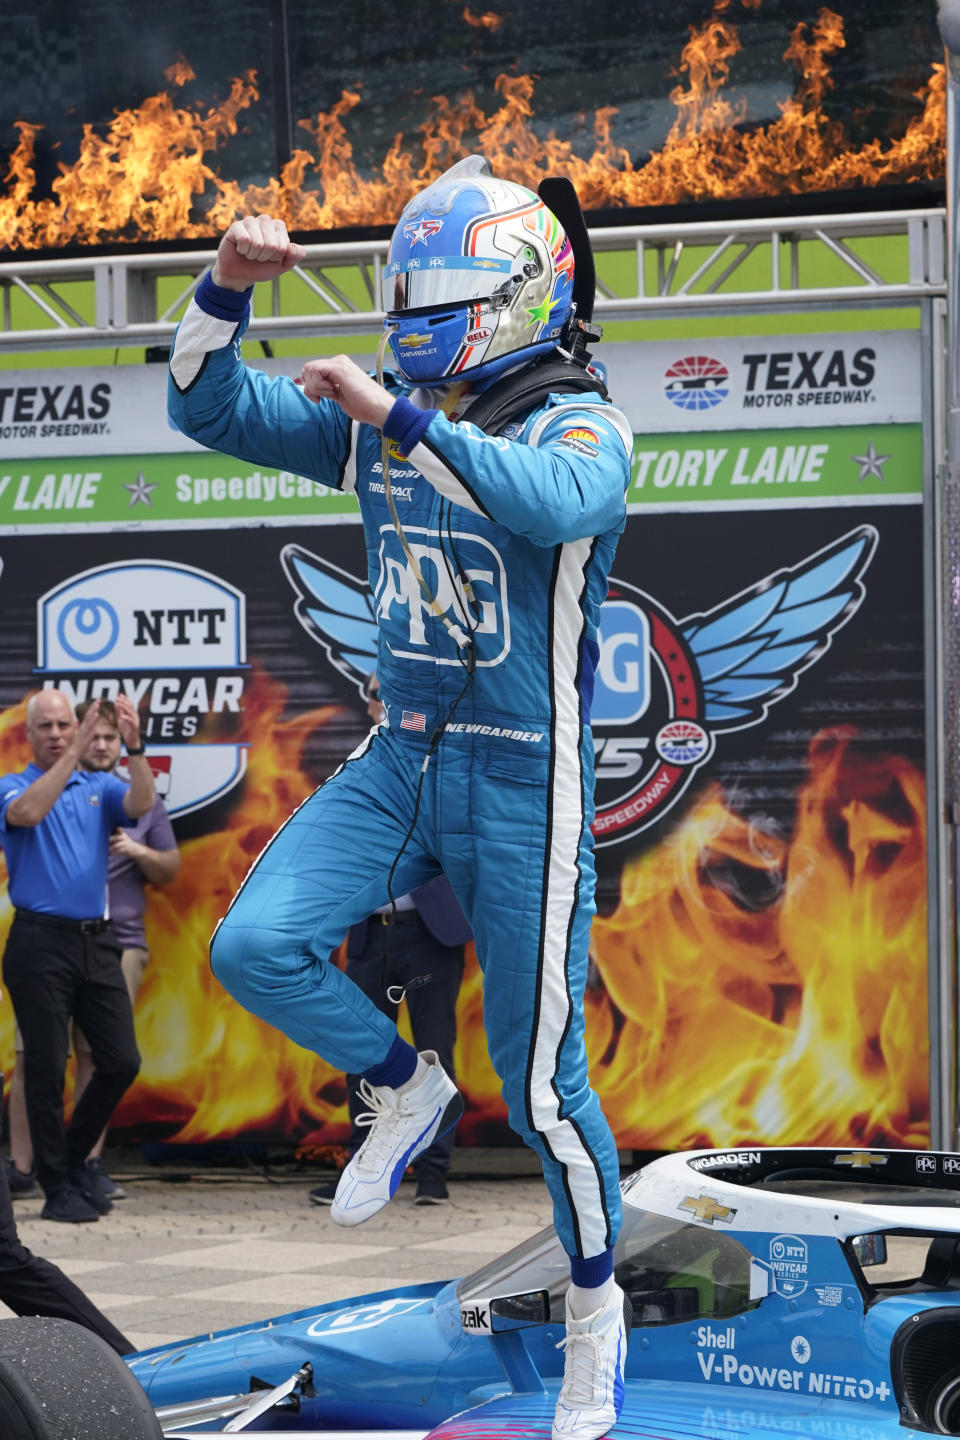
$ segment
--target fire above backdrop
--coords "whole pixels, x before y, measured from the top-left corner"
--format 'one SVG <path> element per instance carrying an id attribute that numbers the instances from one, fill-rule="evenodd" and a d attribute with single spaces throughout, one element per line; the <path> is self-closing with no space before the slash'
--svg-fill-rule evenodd
<path id="1" fill-rule="evenodd" d="M 360 52 L 340 29 L 324 73 L 336 75 L 339 98 L 285 126 L 292 143 L 271 145 L 280 106 L 276 46 L 270 73 L 263 68 L 264 43 L 230 50 L 219 79 L 190 52 L 195 25 L 167 26 L 161 41 L 173 47 L 156 67 L 167 87 L 124 109 L 110 90 L 109 117 L 76 113 L 71 121 L 11 75 L 6 103 L 26 107 L 0 131 L 8 159 L 0 206 L 0 247 L 12 250 L 123 242 L 182 241 L 218 235 L 237 214 L 269 209 L 300 232 L 391 224 L 408 197 L 466 152 L 483 151 L 499 174 L 534 187 L 543 174 L 567 174 L 590 211 L 783 197 L 940 181 L 944 173 L 945 87 L 932 3 L 913 7 L 907 20 L 885 5 L 846 4 L 847 15 L 796 0 L 764 9 L 762 0 L 686 0 L 669 20 L 654 6 L 633 7 L 616 66 L 613 49 L 553 37 L 546 52 L 512 15 L 442 5 L 444 25 L 462 32 L 464 78 L 454 77 L 449 44 L 438 47 L 437 78 L 449 82 L 445 93 L 398 41 L 389 54 Z M 280 62 L 288 104 L 324 91 L 306 66 L 299 87 L 288 82 L 299 53 L 292 39 Z M 556 49 L 572 63 L 581 49 L 585 64 L 568 79 L 582 112 L 558 102 Z M 627 65 L 638 14 L 649 12 L 661 32 L 649 43 L 638 36 L 634 65 Z M 403 105 L 386 103 L 394 75 L 409 64 L 412 76 Z M 28 35 L 26 12 L 12 19 L 12 36 Z M 265 151 L 287 157 L 271 174 Z M 227 98 L 208 100 L 232 73 Z M 154 56 L 162 43 L 154 32 L 145 52 Z M 144 24 L 160 24 L 147 5 Z"/>

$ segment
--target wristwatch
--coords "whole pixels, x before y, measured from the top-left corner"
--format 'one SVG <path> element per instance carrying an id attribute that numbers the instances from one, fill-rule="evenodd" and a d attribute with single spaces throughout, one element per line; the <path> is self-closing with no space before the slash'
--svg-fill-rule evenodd
<path id="1" fill-rule="evenodd" d="M 128 756 L 133 757 L 140 756 L 145 753 L 145 745 L 141 744 L 136 747 L 126 747 Z"/>

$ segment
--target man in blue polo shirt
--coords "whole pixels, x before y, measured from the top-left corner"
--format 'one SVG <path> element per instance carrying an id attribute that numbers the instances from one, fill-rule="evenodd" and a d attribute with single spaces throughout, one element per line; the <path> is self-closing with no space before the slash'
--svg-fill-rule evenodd
<path id="1" fill-rule="evenodd" d="M 86 1156 L 140 1068 L 131 1007 L 120 964 L 120 948 L 104 916 L 110 835 L 116 826 L 128 824 L 151 808 L 155 799 L 153 777 L 144 754 L 137 713 L 127 696 L 116 699 L 117 722 L 130 759 L 130 786 L 110 774 L 76 768 L 98 719 L 99 705 L 93 704 L 79 727 L 66 695 L 45 689 L 28 702 L 26 732 L 35 760 L 22 772 L 0 778 L 0 835 L 10 876 L 9 893 L 16 910 L 3 958 L 3 976 L 24 1042 L 25 1095 L 38 1179 L 46 1197 L 42 1218 L 71 1223 L 97 1220 L 111 1205 L 91 1188 L 84 1166 Z M 76 1106 L 69 1129 L 64 1127 L 62 1098 L 70 1018 L 76 1018 L 90 1044 L 95 1073 Z"/>

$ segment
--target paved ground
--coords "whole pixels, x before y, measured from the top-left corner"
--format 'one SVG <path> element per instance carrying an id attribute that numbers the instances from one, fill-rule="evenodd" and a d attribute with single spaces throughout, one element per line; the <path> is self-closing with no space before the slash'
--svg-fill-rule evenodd
<path id="1" fill-rule="evenodd" d="M 140 1349 L 372 1290 L 469 1273 L 550 1223 L 550 1208 L 542 1179 L 525 1151 L 485 1151 L 472 1148 L 455 1152 L 449 1202 L 441 1206 L 413 1206 L 414 1185 L 407 1180 L 382 1214 L 354 1229 L 334 1226 L 327 1210 L 307 1203 L 307 1189 L 333 1177 L 332 1172 L 289 1165 L 261 1171 L 145 1165 L 134 1152 L 106 1156 L 108 1169 L 127 1189 L 127 1198 L 95 1224 L 69 1226 L 40 1220 L 40 1200 L 17 1200 L 14 1209 L 23 1243 L 58 1264 Z"/>

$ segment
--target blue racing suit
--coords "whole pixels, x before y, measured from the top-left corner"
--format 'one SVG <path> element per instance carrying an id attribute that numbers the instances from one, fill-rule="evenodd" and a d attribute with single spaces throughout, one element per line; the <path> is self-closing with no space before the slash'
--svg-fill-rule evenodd
<path id="1" fill-rule="evenodd" d="M 288 376 L 273 379 L 241 364 L 239 340 L 247 322 L 247 297 L 215 287 L 207 277 L 179 328 L 171 357 L 170 416 L 179 429 L 211 448 L 259 465 L 276 466 L 357 495 L 365 531 L 369 580 L 379 623 L 377 673 L 388 718 L 293 815 L 258 859 L 217 930 L 210 955 L 215 975 L 243 1005 L 343 1071 L 361 1073 L 384 1060 L 396 1038 L 396 1028 L 328 958 L 351 925 L 388 901 L 388 875 L 397 896 L 445 872 L 474 933 L 484 984 L 484 1029 L 513 1127 L 541 1156 L 560 1238 L 571 1256 L 589 1260 L 611 1247 L 621 1221 L 616 1145 L 587 1077 L 583 1004 L 595 886 L 592 844 L 593 750 L 589 719 L 600 612 L 618 537 L 624 527 L 631 437 L 622 413 L 595 396 L 553 396 L 499 438 L 398 396 L 384 429 L 391 442 L 390 478 L 402 528 L 439 607 L 470 643 L 461 646 L 427 604 L 387 511 L 379 431 L 350 419 L 333 401 L 311 402 Z"/>

